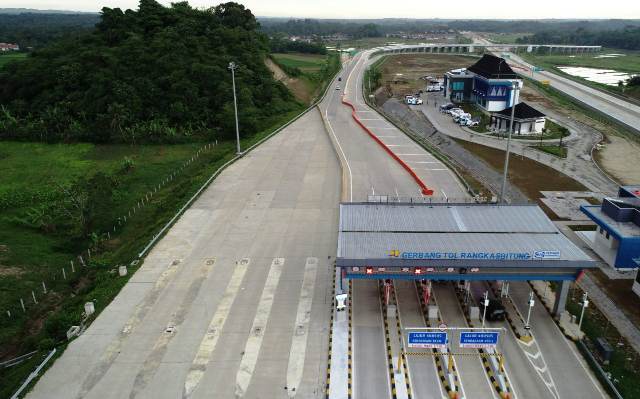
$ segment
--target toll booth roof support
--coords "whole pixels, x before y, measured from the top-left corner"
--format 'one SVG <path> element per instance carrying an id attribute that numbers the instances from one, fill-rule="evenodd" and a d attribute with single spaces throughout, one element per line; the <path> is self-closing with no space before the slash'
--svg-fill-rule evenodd
<path id="1" fill-rule="evenodd" d="M 455 204 L 445 203 L 341 203 L 340 208 L 337 266 L 342 268 L 348 278 L 429 278 L 445 280 L 476 279 L 507 279 L 574 280 L 584 269 L 595 267 L 595 262 L 585 253 L 560 232 L 537 205 Z"/>

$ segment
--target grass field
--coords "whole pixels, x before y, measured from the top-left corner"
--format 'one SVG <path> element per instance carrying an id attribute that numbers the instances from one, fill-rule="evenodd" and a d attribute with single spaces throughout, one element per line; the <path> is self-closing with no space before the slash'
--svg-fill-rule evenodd
<path id="1" fill-rule="evenodd" d="M 555 73 L 598 89 L 629 97 L 636 100 L 640 100 L 640 87 L 622 89 L 616 86 L 611 86 L 594 82 L 567 74 L 556 67 L 563 66 L 578 66 L 595 68 L 616 70 L 616 71 L 640 74 L 640 52 L 633 52 L 624 50 L 604 49 L 601 53 L 589 54 L 563 54 L 543 55 L 524 53 L 519 54 L 522 58 L 535 65 L 540 66 Z M 619 54 L 624 54 L 624 56 L 608 58 L 595 58 L 599 55 L 612 53 Z"/>
<path id="2" fill-rule="evenodd" d="M 14 142 L 0 142 L 0 225 L 0 317 L 2 321 L 0 332 L 0 359 L 8 359 L 35 349 L 48 349 L 64 341 L 64 332 L 73 324 L 78 324 L 84 302 L 95 299 L 97 313 L 105 308 L 127 281 L 111 271 L 121 264 L 129 264 L 146 244 L 218 167 L 235 155 L 235 141 L 221 141 L 217 145 L 201 152 L 196 160 L 184 166 L 204 144 L 164 145 L 137 145 L 49 144 Z M 93 176 L 101 171 L 116 181 L 108 208 L 104 209 L 95 227 L 97 241 L 91 237 L 71 241 L 63 232 L 42 229 L 21 222 L 35 210 L 55 206 L 61 195 L 61 187 L 67 187 L 79 179 Z M 9 397 L 30 371 L 30 364 L 0 371 L 0 397 Z M 301 110 L 274 118 L 274 127 L 242 141 L 243 149 L 265 136 Z M 154 192 L 150 200 L 113 233 L 112 226 L 150 192 Z M 90 247 L 94 249 L 88 267 L 80 268 L 76 255 Z M 180 171 L 175 178 L 155 191 L 155 187 L 175 171 Z M 21 297 L 27 305 L 27 313 L 23 313 L 20 304 Z M 30 294 L 32 290 L 37 294 L 38 304 L 34 304 Z M 76 261 L 75 274 L 70 271 L 70 260 Z M 42 292 L 41 281 L 46 283 L 48 291 L 46 295 Z M 61 267 L 66 267 L 67 280 L 63 279 Z M 110 238 L 104 237 L 110 229 Z M 11 318 L 5 313 L 11 311 Z"/>
<path id="3" fill-rule="evenodd" d="M 516 43 L 516 39 L 526 36 L 530 35 L 530 33 L 490 33 L 484 35 L 487 39 L 494 43 L 501 44 L 512 44 Z"/>
<path id="4" fill-rule="evenodd" d="M 320 71 L 322 67 L 326 64 L 327 57 L 326 55 L 310 54 L 306 54 L 288 53 L 284 54 L 280 53 L 271 54 L 279 63 L 292 68 L 297 68 L 306 73 L 312 73 Z"/>
<path id="5" fill-rule="evenodd" d="M 7 54 L 1 54 L 0 57 L 0 68 L 1 68 L 8 63 L 12 61 L 21 60 L 25 58 L 26 58 L 27 54 L 25 53 L 11 53 Z"/>
<path id="6" fill-rule="evenodd" d="M 546 153 L 562 158 L 566 158 L 567 156 L 567 148 L 565 147 L 560 147 L 557 145 L 545 145 L 541 146 L 534 146 L 530 147 Z"/>

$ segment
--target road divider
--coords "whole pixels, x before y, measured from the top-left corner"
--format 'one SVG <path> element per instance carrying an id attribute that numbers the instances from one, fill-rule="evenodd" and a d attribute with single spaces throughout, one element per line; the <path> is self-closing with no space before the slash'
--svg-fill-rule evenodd
<path id="1" fill-rule="evenodd" d="M 351 116 L 362 129 L 368 134 L 395 160 L 408 172 L 420 188 L 423 195 L 433 195 L 434 191 L 428 187 L 409 165 L 406 163 L 398 156 L 381 140 L 367 127 L 361 121 L 356 114 L 356 110 L 354 105 L 348 101 L 342 96 L 342 103 L 348 106 L 352 109 Z"/>

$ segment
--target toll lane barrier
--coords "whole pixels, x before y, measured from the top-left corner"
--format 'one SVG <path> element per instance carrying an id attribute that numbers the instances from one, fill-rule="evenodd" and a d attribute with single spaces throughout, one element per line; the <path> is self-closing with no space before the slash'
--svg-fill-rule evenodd
<path id="1" fill-rule="evenodd" d="M 381 140 L 367 127 L 363 124 L 359 118 L 357 117 L 355 108 L 353 104 L 346 100 L 343 95 L 342 99 L 342 103 L 350 107 L 352 110 L 351 116 L 362 129 L 366 132 L 395 160 L 407 171 L 420 187 L 422 194 L 427 195 L 433 195 L 434 191 L 426 186 L 426 185 L 418 175 L 400 158 Z"/>
<path id="2" fill-rule="evenodd" d="M 485 370 L 496 392 L 500 395 L 502 399 L 511 399 L 511 388 L 505 373 L 503 371 L 502 359 L 500 362 L 496 362 L 496 356 L 501 356 L 492 349 L 485 350 L 481 348 L 478 351 Z M 458 299 L 462 306 L 465 319 L 470 327 L 475 327 L 469 315 L 468 308 L 468 303 L 465 303 L 461 290 L 456 289 L 455 291 Z"/>
<path id="3" fill-rule="evenodd" d="M 428 354 L 434 356 L 438 375 L 441 383 L 448 395 L 450 399 L 458 399 L 460 390 L 458 374 L 455 364 L 451 364 L 451 372 L 448 365 L 443 366 L 443 362 L 444 356 L 435 349 L 432 349 L 432 353 Z M 430 328 L 430 323 L 428 317 L 428 303 L 425 303 L 422 290 L 425 288 L 417 281 L 415 282 L 422 311 L 422 315 L 426 326 Z M 445 368 L 447 369 L 445 374 Z"/>

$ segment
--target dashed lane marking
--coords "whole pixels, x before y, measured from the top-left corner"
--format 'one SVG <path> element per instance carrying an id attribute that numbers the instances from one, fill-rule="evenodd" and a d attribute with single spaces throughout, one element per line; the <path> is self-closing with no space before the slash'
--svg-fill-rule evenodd
<path id="1" fill-rule="evenodd" d="M 297 312 L 294 335 L 293 335 L 287 371 L 287 386 L 290 397 L 294 397 L 303 375 L 304 366 L 312 302 L 315 283 L 318 259 L 314 257 L 309 257 L 306 261 L 303 280 Z"/>
<path id="2" fill-rule="evenodd" d="M 256 313 L 244 351 L 236 377 L 236 381 L 235 392 L 236 398 L 244 397 L 253 375 L 260 351 L 275 295 L 280 279 L 285 262 L 285 258 L 274 258 L 271 264 L 267 278 L 258 305 Z"/>
<path id="3" fill-rule="evenodd" d="M 232 276 L 222 297 L 205 335 L 202 340 L 188 373 L 185 381 L 183 393 L 183 398 L 189 398 L 192 394 L 199 384 L 206 370 L 206 368 L 215 349 L 222 329 L 223 329 L 233 303 L 239 290 L 242 281 L 250 263 L 250 258 L 244 258 L 237 262 Z"/>

